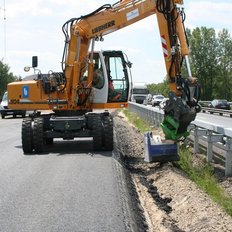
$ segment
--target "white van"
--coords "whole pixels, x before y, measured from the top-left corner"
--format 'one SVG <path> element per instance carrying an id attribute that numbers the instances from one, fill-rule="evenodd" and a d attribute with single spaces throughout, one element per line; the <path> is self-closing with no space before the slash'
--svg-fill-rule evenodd
<path id="1" fill-rule="evenodd" d="M 1 105 L 0 110 L 2 119 L 6 118 L 4 117 L 8 115 L 13 115 L 14 119 L 17 115 L 21 115 L 24 118 L 26 115 L 26 111 L 24 110 L 17 110 L 9 109 L 8 106 L 8 93 L 7 90 L 4 94 L 0 105 Z"/>

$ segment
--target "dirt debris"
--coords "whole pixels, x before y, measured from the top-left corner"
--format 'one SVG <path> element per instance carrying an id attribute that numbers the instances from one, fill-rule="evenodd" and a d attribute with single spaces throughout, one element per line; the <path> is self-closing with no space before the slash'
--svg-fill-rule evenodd
<path id="1" fill-rule="evenodd" d="M 130 124 L 122 113 L 117 112 L 114 117 L 114 127 L 117 140 L 119 145 L 120 155 L 122 161 L 130 171 L 139 196 L 150 231 L 170 232 L 173 231 L 180 232 L 184 231 L 189 232 L 225 232 L 232 231 L 232 218 L 219 206 L 211 200 L 209 196 L 197 187 L 184 173 L 177 169 L 170 163 L 165 164 L 151 163 L 146 163 L 144 160 L 143 134 Z M 231 188 L 231 178 L 226 179 L 221 178 L 221 182 L 222 186 L 227 186 L 229 193 Z"/>

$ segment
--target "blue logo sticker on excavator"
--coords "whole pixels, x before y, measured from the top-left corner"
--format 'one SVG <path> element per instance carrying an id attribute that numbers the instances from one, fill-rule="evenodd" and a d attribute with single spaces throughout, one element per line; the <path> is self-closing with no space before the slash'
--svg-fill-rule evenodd
<path id="1" fill-rule="evenodd" d="M 29 98 L 29 86 L 23 86 L 22 93 L 23 98 Z"/>

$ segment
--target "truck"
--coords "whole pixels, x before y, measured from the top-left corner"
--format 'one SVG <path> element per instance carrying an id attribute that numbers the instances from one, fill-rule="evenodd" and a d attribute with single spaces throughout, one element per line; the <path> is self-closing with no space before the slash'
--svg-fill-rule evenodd
<path id="1" fill-rule="evenodd" d="M 137 103 L 142 104 L 146 104 L 147 99 L 149 92 L 148 88 L 147 87 L 146 83 L 138 82 L 137 82 L 133 84 L 131 96 L 131 101 Z"/>
<path id="2" fill-rule="evenodd" d="M 14 119 L 15 117 L 16 119 L 17 115 L 23 116 L 21 117 L 25 118 L 26 114 L 26 110 L 22 110 L 12 109 L 8 108 L 8 92 L 6 91 L 3 96 L 2 100 L 0 104 L 0 108 L 1 118 L 3 119 L 6 117 L 4 116 L 13 115 Z"/>
<path id="3" fill-rule="evenodd" d="M 200 108 L 198 103 L 200 94 L 200 88 L 196 78 L 192 76 L 189 59 L 189 50 L 185 31 L 185 14 L 182 0 L 120 0 L 113 4 L 105 4 L 85 15 L 74 17 L 65 22 L 62 28 L 65 36 L 65 43 L 62 58 L 62 72 L 50 71 L 46 73 L 39 72 L 33 80 L 8 83 L 9 107 L 18 110 L 34 110 L 34 114 L 30 117 L 24 119 L 22 123 L 22 148 L 24 153 L 42 153 L 45 144 L 51 144 L 55 138 L 62 138 L 67 141 L 76 138 L 92 137 L 93 150 L 113 150 L 113 117 L 108 109 L 127 108 L 132 85 L 128 73 L 131 64 L 122 51 L 110 51 L 95 52 L 95 43 L 104 41 L 104 36 L 137 22 L 149 16 L 156 15 L 159 29 L 170 92 L 169 93 L 169 100 L 164 109 L 164 119 L 161 125 L 166 139 L 176 143 L 188 135 L 188 126 L 195 118 Z M 117 94 L 111 94 L 108 83 L 114 83 L 114 90 Z M 49 110 L 53 112 L 46 114 L 41 114 L 41 110 Z M 185 64 L 187 72 L 182 72 L 182 64 Z M 95 67 L 102 71 L 95 74 Z M 182 73 L 187 73 L 185 77 Z M 98 83 L 101 78 L 101 84 Z"/>

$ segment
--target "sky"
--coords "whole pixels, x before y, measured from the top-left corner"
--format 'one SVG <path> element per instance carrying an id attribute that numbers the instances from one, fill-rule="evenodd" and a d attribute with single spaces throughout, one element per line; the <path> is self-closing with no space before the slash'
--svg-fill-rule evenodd
<path id="1" fill-rule="evenodd" d="M 71 18 L 87 14 L 95 10 L 103 4 L 112 4 L 118 1 L 116 0 L 42 0 L 0 0 L 0 59 L 10 67 L 10 70 L 14 75 L 24 77 L 33 73 L 33 69 L 28 73 L 24 73 L 24 66 L 31 66 L 31 57 L 37 55 L 39 60 L 38 67 L 42 73 L 46 73 L 50 71 L 61 71 L 61 62 L 64 44 L 64 36 L 62 30 L 62 25 Z M 159 83 L 164 81 L 166 71 L 160 39 L 158 26 L 156 20 L 156 16 L 153 15 L 130 26 L 117 31 L 104 37 L 104 42 L 97 42 L 95 48 L 98 50 L 116 49 L 125 52 L 132 63 L 132 74 L 133 82 Z M 232 0 L 185 0 L 184 5 L 186 16 L 185 24 L 187 28 L 193 29 L 200 26 L 213 27 L 218 32 L 226 28 L 232 36 Z"/>

